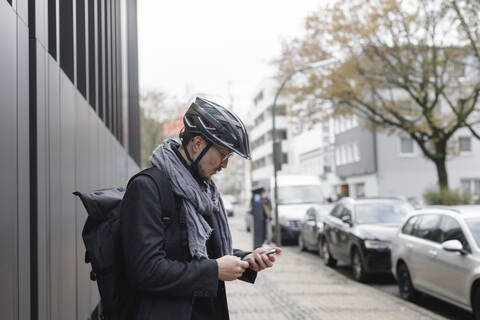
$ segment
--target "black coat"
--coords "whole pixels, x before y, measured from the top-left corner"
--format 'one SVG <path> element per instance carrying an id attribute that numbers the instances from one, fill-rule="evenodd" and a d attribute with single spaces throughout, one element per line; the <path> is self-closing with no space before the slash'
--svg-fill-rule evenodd
<path id="1" fill-rule="evenodd" d="M 122 202 L 121 213 L 121 233 L 125 259 L 126 271 L 129 283 L 132 289 L 129 302 L 132 312 L 131 319 L 172 319 L 179 320 L 202 319 L 228 319 L 228 309 L 224 282 L 218 280 L 218 268 L 216 260 L 219 256 L 217 228 L 213 225 L 214 231 L 207 244 L 210 259 L 192 260 L 186 240 L 186 229 L 185 220 L 181 221 L 181 207 L 172 217 L 169 225 L 165 226 L 161 220 L 162 214 L 160 199 L 155 183 L 149 177 L 139 176 L 131 181 Z M 254 283 L 256 275 L 254 271 L 249 269 L 244 273 L 242 280 Z M 249 253 L 234 249 L 235 256 L 242 257 Z"/>

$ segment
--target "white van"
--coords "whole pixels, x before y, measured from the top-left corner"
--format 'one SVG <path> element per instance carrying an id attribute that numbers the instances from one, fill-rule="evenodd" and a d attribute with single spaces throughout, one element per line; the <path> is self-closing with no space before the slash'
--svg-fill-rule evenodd
<path id="1" fill-rule="evenodd" d="M 302 220 L 307 210 L 314 204 L 320 204 L 324 203 L 324 199 L 321 186 L 321 181 L 319 177 L 315 175 L 297 174 L 283 174 L 277 176 L 278 200 L 278 210 L 279 224 L 281 228 L 281 237 L 282 244 L 287 243 L 297 243 L 298 237 L 301 226 Z M 270 189 L 273 209 L 275 208 L 274 181 L 272 176 Z M 275 240 L 275 228 L 276 224 L 274 210 L 272 210 L 272 236 Z"/>

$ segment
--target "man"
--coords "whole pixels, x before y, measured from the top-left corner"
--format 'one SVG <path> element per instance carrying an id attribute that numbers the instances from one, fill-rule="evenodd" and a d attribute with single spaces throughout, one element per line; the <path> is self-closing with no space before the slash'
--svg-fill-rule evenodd
<path id="1" fill-rule="evenodd" d="M 231 236 L 224 208 L 218 191 L 211 178 L 214 174 L 227 167 L 229 158 L 235 153 L 250 160 L 248 136 L 244 125 L 236 115 L 219 105 L 202 98 L 196 98 L 184 116 L 184 128 L 180 135 L 182 145 L 170 139 L 156 149 L 151 158 L 153 166 L 164 172 L 170 183 L 173 195 L 170 199 L 160 199 L 160 195 L 153 180 L 142 174 L 131 181 L 125 194 L 121 210 L 121 232 L 127 275 L 132 294 L 128 302 L 132 311 L 131 319 L 229 319 L 224 281 L 240 279 L 253 283 L 257 272 L 273 265 L 275 258 L 264 254 L 269 248 L 259 248 L 250 253 L 232 249 Z M 171 220 L 166 222 L 162 220 L 162 210 L 166 201 L 175 201 L 177 209 Z M 276 248 L 277 253 L 281 253 L 281 248 Z"/>
<path id="2" fill-rule="evenodd" d="M 251 208 L 251 212 L 253 220 L 253 248 L 257 248 L 263 246 L 265 241 L 266 233 L 266 218 L 262 199 L 262 195 L 264 191 L 265 191 L 263 187 L 260 187 L 252 190 Z"/>

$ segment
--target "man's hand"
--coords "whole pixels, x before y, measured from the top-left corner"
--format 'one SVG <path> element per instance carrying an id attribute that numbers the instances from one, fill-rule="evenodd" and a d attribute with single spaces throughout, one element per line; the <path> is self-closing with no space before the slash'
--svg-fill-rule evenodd
<path id="1" fill-rule="evenodd" d="M 241 258 L 234 256 L 226 255 L 222 257 L 217 259 L 216 259 L 218 266 L 218 276 L 219 280 L 228 281 L 235 280 L 242 275 L 245 270 L 249 267 L 248 263 L 239 259 Z"/>
<path id="2" fill-rule="evenodd" d="M 261 271 L 267 268 L 272 267 L 275 261 L 275 257 L 273 254 L 268 256 L 264 254 L 266 252 L 272 249 L 275 249 L 277 254 L 281 253 L 282 249 L 277 247 L 278 248 L 265 248 L 261 247 L 256 249 L 251 253 L 244 257 L 243 260 L 248 260 L 250 264 L 250 268 L 257 272 Z"/>

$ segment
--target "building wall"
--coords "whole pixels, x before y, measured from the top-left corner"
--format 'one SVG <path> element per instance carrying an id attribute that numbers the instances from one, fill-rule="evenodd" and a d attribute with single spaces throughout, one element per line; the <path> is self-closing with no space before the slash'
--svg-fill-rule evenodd
<path id="1" fill-rule="evenodd" d="M 277 88 L 277 83 L 275 79 L 271 78 L 267 78 L 259 84 L 256 93 L 249 111 L 249 116 L 248 123 L 252 157 L 251 174 L 252 187 L 257 187 L 262 186 L 269 188 L 270 177 L 273 176 L 273 159 L 272 130 L 273 126 L 272 121 L 272 113 L 271 109 Z M 280 114 L 280 109 L 285 107 L 285 102 L 280 97 L 276 104 L 276 112 L 275 123 L 277 134 L 281 131 L 286 133 L 286 137 L 282 138 L 278 137 L 276 141 L 281 141 L 281 145 L 282 153 L 286 159 L 278 170 L 286 173 L 290 172 L 294 169 L 293 162 L 293 151 L 292 146 L 293 142 L 293 138 L 289 132 L 289 124 L 286 116 Z M 264 139 L 263 144 L 257 146 L 258 139 Z"/>
<path id="2" fill-rule="evenodd" d="M 88 319 L 99 301 L 96 283 L 89 280 L 90 266 L 84 263 L 85 252 L 81 236 L 86 213 L 81 204 L 71 193 L 76 190 L 86 191 L 102 187 L 125 184 L 129 176 L 139 170 L 138 86 L 136 56 L 136 16 L 128 13 L 136 8 L 136 1 L 59 0 L 0 0 L 0 149 L 0 164 L 2 179 L 0 198 L 2 209 L 0 217 L 0 288 L 0 307 L 3 319 Z M 125 69 L 125 61 L 130 62 Z"/>
<path id="3" fill-rule="evenodd" d="M 353 176 L 370 174 L 376 171 L 376 142 L 374 133 L 368 131 L 358 126 L 354 128 L 335 135 L 335 149 L 339 151 L 343 145 L 358 144 L 359 159 L 358 161 L 354 161 L 347 164 L 339 164 L 338 160 L 338 156 L 336 153 L 336 172 L 339 177 L 342 178 Z"/>
<path id="4" fill-rule="evenodd" d="M 402 155 L 400 152 L 400 138 L 399 134 L 387 135 L 383 133 L 377 133 L 378 149 L 378 170 L 379 190 L 382 195 L 403 195 L 409 197 L 415 197 L 420 200 L 425 189 L 437 186 L 438 180 L 435 165 L 429 160 L 424 157 L 422 152 L 419 147 L 414 144 L 414 155 Z M 449 157 L 447 163 L 447 169 L 450 189 L 461 188 L 461 179 L 480 179 L 480 168 L 478 165 L 480 157 L 480 142 L 472 136 L 471 141 L 472 151 L 467 154 L 462 154 L 458 153 Z M 454 136 L 451 141 L 455 144 L 459 136 L 471 136 L 466 130 L 460 130 Z"/>

